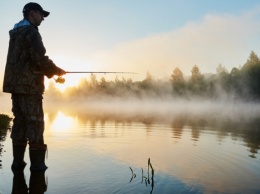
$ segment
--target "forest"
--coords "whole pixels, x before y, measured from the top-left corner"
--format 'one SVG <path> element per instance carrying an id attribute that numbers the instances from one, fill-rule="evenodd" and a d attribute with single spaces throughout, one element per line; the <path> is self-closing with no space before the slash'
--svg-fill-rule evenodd
<path id="1" fill-rule="evenodd" d="M 108 96 L 122 98 L 128 97 L 129 98 L 143 98 L 148 97 L 152 98 L 175 97 L 188 99 L 192 98 L 213 99 L 226 98 L 237 99 L 245 101 L 260 101 L 260 60 L 253 50 L 242 67 L 233 67 L 229 73 L 226 68 L 219 64 L 216 70 L 216 73 L 206 74 L 202 74 L 198 65 L 194 65 L 191 70 L 191 75 L 188 77 L 184 75 L 180 68 L 174 68 L 168 80 L 157 80 L 148 71 L 145 78 L 141 81 L 134 81 L 130 78 L 126 80 L 123 76 L 120 80 L 117 75 L 114 81 L 109 81 L 102 77 L 98 80 L 95 74 L 91 74 L 89 78 L 85 78 L 81 80 L 78 86 L 68 88 L 63 92 L 59 91 L 55 86 L 54 82 L 50 83 L 49 88 L 45 93 L 49 98 L 58 100 L 65 99 L 80 98 L 84 99 L 89 98 L 106 97 Z"/>

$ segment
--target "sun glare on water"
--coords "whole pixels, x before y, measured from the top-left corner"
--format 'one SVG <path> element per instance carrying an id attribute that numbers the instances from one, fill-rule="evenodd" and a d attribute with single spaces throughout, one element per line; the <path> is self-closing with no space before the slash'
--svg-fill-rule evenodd
<path id="1" fill-rule="evenodd" d="M 51 122 L 49 127 L 51 131 L 55 132 L 55 133 L 68 131 L 73 128 L 74 125 L 75 127 L 75 119 L 71 117 L 67 116 L 63 113 L 59 111 L 55 117 L 52 123 Z"/>

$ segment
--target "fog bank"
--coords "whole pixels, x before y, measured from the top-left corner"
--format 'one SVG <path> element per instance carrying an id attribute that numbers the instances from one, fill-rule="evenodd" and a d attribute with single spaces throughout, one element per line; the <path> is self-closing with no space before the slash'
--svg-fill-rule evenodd
<path id="1" fill-rule="evenodd" d="M 260 103 L 250 102 L 246 102 L 230 98 L 231 99 L 226 98 L 216 100 L 194 99 L 186 99 L 170 97 L 152 98 L 147 97 L 142 99 L 134 98 L 99 97 L 93 98 L 82 98 L 66 100 L 53 100 L 49 95 L 44 95 L 43 104 L 44 112 L 56 112 L 61 111 L 66 112 L 72 115 L 84 115 L 88 117 L 94 117 L 97 119 L 118 120 L 124 121 L 129 120 L 139 122 L 152 122 L 173 123 L 180 120 L 187 120 L 199 122 L 204 121 L 208 123 L 220 123 L 224 122 L 241 123 L 249 124 L 260 119 Z M 12 116 L 11 108 L 12 106 L 11 95 L 0 93 L 0 114 L 8 114 Z"/>
<path id="2" fill-rule="evenodd" d="M 97 117 L 111 119 L 129 120 L 136 121 L 163 122 L 170 123 L 181 120 L 204 121 L 218 123 L 226 122 L 239 123 L 249 123 L 260 118 L 260 103 L 252 103 L 235 100 L 204 100 L 198 99 L 194 100 L 167 98 L 154 99 L 150 98 L 142 99 L 128 99 L 104 98 L 102 99 L 87 99 L 80 101 L 72 101 L 64 103 L 60 102 L 48 101 L 45 102 L 46 111 L 64 111 L 71 112 L 78 114 L 88 115 L 90 117 Z"/>

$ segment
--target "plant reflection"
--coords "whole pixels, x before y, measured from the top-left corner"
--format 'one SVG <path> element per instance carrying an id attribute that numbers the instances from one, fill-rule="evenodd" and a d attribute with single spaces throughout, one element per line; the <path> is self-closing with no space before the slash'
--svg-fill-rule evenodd
<path id="1" fill-rule="evenodd" d="M 137 177 L 136 176 L 136 175 L 133 171 L 131 167 L 129 167 L 132 173 L 132 176 L 129 182 L 129 183 L 132 182 L 133 178 Z"/>
<path id="2" fill-rule="evenodd" d="M 149 186 L 151 183 L 151 189 L 150 194 L 152 194 L 154 187 L 154 170 L 149 157 L 148 162 L 148 171 L 147 176 L 148 177 L 144 176 L 143 168 L 141 168 L 142 172 L 142 179 L 141 183 L 143 183 L 145 180 L 146 187 L 149 183 Z M 131 167 L 129 167 L 131 171 L 132 175 L 131 179 L 130 179 L 129 183 L 132 182 L 133 179 L 136 178 L 136 174 L 133 171 Z M 151 169 L 151 182 L 150 179 L 150 167 Z"/>
<path id="3" fill-rule="evenodd" d="M 24 172 L 20 170 L 21 171 L 13 171 L 13 181 L 12 194 L 42 194 L 46 192 L 47 190 L 47 185 L 45 177 L 45 172 L 31 172 L 30 180 L 29 185 L 29 189 L 28 187 L 25 180 Z"/>
<path id="4" fill-rule="evenodd" d="M 7 129 L 1 129 L 0 127 L 0 170 L 2 167 L 2 163 L 1 156 L 2 158 L 3 147 L 2 142 L 5 140 Z"/>
<path id="5" fill-rule="evenodd" d="M 11 119 L 10 117 L 6 115 L 0 114 L 0 170 L 2 167 L 2 161 L 1 159 L 3 150 L 3 146 L 2 142 L 5 141 L 7 132 L 10 127 L 10 123 Z"/>

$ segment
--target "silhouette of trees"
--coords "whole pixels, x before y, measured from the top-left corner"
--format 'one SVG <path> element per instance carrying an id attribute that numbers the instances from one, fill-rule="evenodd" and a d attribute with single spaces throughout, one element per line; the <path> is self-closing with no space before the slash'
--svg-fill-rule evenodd
<path id="1" fill-rule="evenodd" d="M 114 81 L 109 81 L 103 76 L 99 81 L 94 74 L 90 75 L 89 79 L 82 79 L 77 87 L 68 88 L 65 92 L 70 98 L 75 97 L 87 98 L 88 97 L 98 97 L 96 95 L 118 97 L 135 97 L 139 98 L 148 97 L 161 97 L 166 95 L 176 97 L 190 97 L 194 96 L 204 98 L 218 98 L 224 96 L 230 96 L 246 100 L 254 100 L 258 101 L 260 98 L 260 59 L 252 50 L 245 64 L 241 68 L 235 67 L 229 72 L 220 64 L 217 66 L 215 74 L 202 74 L 198 66 L 194 65 L 192 68 L 190 77 L 185 77 L 181 70 L 177 66 L 173 71 L 168 80 L 156 80 L 154 76 L 147 72 L 146 77 L 141 81 L 134 81 L 130 78 L 126 79 L 123 76 L 120 80 L 118 76 L 116 76 Z M 55 88 L 55 84 L 51 83 L 48 90 L 46 91 L 46 95 L 59 98 L 63 98 L 63 94 Z"/>
<path id="2" fill-rule="evenodd" d="M 241 78 L 240 76 L 241 81 L 239 86 L 242 88 L 243 87 L 245 91 L 243 94 L 245 95 L 243 96 L 249 98 L 253 98 L 255 99 L 260 97 L 260 61 L 256 54 L 252 51 L 247 61 L 241 69 L 240 74 Z"/>
<path id="3" fill-rule="evenodd" d="M 216 70 L 217 74 L 216 75 L 216 83 L 215 88 L 216 90 L 220 90 L 224 92 L 228 92 L 230 89 L 230 82 L 231 84 L 230 76 L 226 68 L 224 67 L 220 64 L 219 65 Z"/>
<path id="4" fill-rule="evenodd" d="M 179 95 L 183 94 L 184 90 L 186 89 L 186 85 L 184 77 L 182 72 L 179 68 L 175 68 L 171 76 L 170 81 L 172 85 L 173 93 L 177 93 Z"/>
<path id="5" fill-rule="evenodd" d="M 197 65 L 193 66 L 193 67 L 191 71 L 191 76 L 189 80 L 188 84 L 190 91 L 194 94 L 204 95 L 206 91 L 206 87 L 207 87 L 205 82 L 204 75 L 202 75 Z"/>

